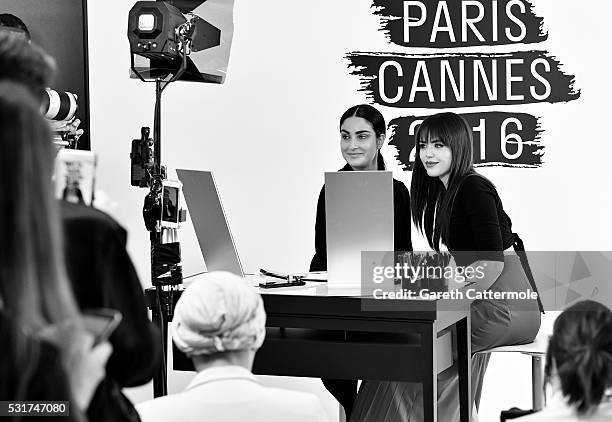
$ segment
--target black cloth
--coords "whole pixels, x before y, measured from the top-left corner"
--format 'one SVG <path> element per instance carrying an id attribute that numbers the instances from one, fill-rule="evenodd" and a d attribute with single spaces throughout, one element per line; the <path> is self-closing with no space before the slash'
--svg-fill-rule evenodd
<path id="1" fill-rule="evenodd" d="M 106 307 L 120 311 L 124 317 L 109 339 L 114 351 L 106 364 L 106 377 L 99 386 L 90 404 L 88 414 L 90 421 L 138 421 L 139 417 L 134 407 L 121 392 L 121 388 L 142 385 L 151 380 L 161 362 L 161 340 L 158 328 L 149 320 L 141 283 L 126 249 L 127 233 L 116 221 L 106 214 L 94 208 L 60 201 L 65 234 L 65 249 L 67 270 L 78 305 L 81 309 Z"/>
<path id="2" fill-rule="evenodd" d="M 394 247 L 395 251 L 412 251 L 411 234 L 411 226 L 410 199 L 408 190 L 404 184 L 400 181 L 393 179 L 394 228 Z M 318 198 L 315 226 L 315 254 L 311 260 L 310 271 L 327 271 L 326 240 L 325 199 L 325 185 L 323 185 Z M 348 163 L 338 171 L 353 171 Z M 381 161 L 379 161 L 379 170 L 384 170 L 384 168 Z"/>
<path id="3" fill-rule="evenodd" d="M 71 402 L 71 394 L 69 382 L 61 360 L 59 350 L 49 343 L 35 339 L 26 334 L 24 330 L 17 329 L 15 323 L 0 312 L 0 400 L 15 401 L 64 401 Z M 67 417 L 52 416 L 26 417 L 20 420 L 49 421 L 85 421 L 84 417 L 79 410 L 71 406 Z M 18 364 L 18 359 L 28 364 Z M 4 417 L 8 420 L 14 420 L 10 417 Z"/>
<path id="4" fill-rule="evenodd" d="M 410 201 L 409 192 L 405 185 L 400 181 L 393 179 L 394 226 L 394 251 L 412 251 Z M 320 192 L 317 204 L 317 210 L 315 226 L 315 254 L 311 260 L 310 271 L 327 271 L 325 203 L 325 184 Z M 357 380 L 322 379 L 324 386 L 338 401 L 344 408 L 348 420 L 353 408 L 357 394 Z M 338 171 L 353 171 L 352 167 L 347 164 Z M 378 170 L 384 170 L 384 162 L 379 158 L 378 163 Z"/>
<path id="5" fill-rule="evenodd" d="M 476 174 L 471 174 L 462 181 L 453 203 L 449 227 L 449 235 L 447 246 L 454 256 L 457 265 L 465 266 L 479 260 L 504 261 L 503 251 L 512 246 L 514 242 L 510 217 L 504 212 L 501 200 L 493 184 L 485 178 Z"/>

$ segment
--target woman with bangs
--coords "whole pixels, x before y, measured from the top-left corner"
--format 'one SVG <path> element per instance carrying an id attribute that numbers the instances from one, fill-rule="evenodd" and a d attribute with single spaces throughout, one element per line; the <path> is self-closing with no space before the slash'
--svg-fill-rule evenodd
<path id="1" fill-rule="evenodd" d="M 512 248 L 522 249 L 522 241 L 512 232 L 510 219 L 503 209 L 502 203 L 493 183 L 475 171 L 473 165 L 472 129 L 464 119 L 456 114 L 447 112 L 430 116 L 423 121 L 415 136 L 417 152 L 410 188 L 412 218 L 415 225 L 426 237 L 430 246 L 436 251 L 440 251 L 440 243 L 444 244 L 451 253 L 457 266 L 474 268 L 474 276 L 465 281 L 475 283 L 469 287 L 479 291 L 508 292 L 535 291 L 535 285 L 530 282 L 519 257 Z M 473 301 L 471 308 L 471 346 L 474 353 L 498 346 L 531 343 L 539 331 L 541 304 L 535 300 L 487 299 Z M 419 384 L 395 382 L 364 395 L 370 403 L 357 400 L 354 420 L 423 421 L 422 389 Z M 438 375 L 438 420 L 446 422 L 459 421 L 459 405 L 457 369 L 455 364 Z M 472 392 L 477 408 L 480 401 L 482 382 L 490 354 L 477 354 L 472 357 Z"/>

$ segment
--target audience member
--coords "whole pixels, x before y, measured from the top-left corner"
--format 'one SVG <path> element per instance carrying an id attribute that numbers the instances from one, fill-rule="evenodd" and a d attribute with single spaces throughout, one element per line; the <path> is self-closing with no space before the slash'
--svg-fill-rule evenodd
<path id="1" fill-rule="evenodd" d="M 0 357 L 0 399 L 5 400 L 61 400 L 70 402 L 70 420 L 85 420 L 83 415 L 98 384 L 104 375 L 104 367 L 112 349 L 106 341 L 92 348 L 93 336 L 85 331 L 65 271 L 57 202 L 53 199 L 51 178 L 53 163 L 51 136 L 47 125 L 39 111 L 39 104 L 23 86 L 0 81 L 0 187 L 2 194 L 0 198 L 0 238 L 4 241 L 0 251 Z"/>
<path id="2" fill-rule="evenodd" d="M 189 285 L 177 303 L 172 328 L 173 339 L 177 347 L 191 358 L 198 373 L 184 391 L 143 403 L 137 406 L 143 422 L 178 420 L 211 420 L 222 422 L 263 421 L 267 422 L 282 421 L 325 421 L 326 417 L 318 399 L 310 394 L 266 387 L 251 373 L 255 352 L 263 343 L 265 335 L 265 313 L 261 297 L 240 277 L 226 272 L 211 272 Z"/>
<path id="3" fill-rule="evenodd" d="M 612 420 L 612 405 L 610 398 L 612 383 L 612 312 L 605 306 L 597 302 L 588 300 L 577 303 L 562 312 L 555 322 L 552 336 L 549 342 L 546 358 L 545 373 L 546 383 L 552 391 L 552 396 L 548 399 L 546 408 L 540 412 L 521 418 L 520 422 L 575 421 L 603 422 Z"/>
<path id="4" fill-rule="evenodd" d="M 106 376 L 96 392 L 88 411 L 89 419 L 93 422 L 139 421 L 138 415 L 132 404 L 121 392 L 121 388 L 144 384 L 151 380 L 161 360 L 161 342 L 158 329 L 149 321 L 141 284 L 126 249 L 127 233 L 118 223 L 105 213 L 91 207 L 59 201 L 60 212 L 64 227 L 66 268 L 78 306 L 82 309 L 103 307 L 116 309 L 122 313 L 124 319 L 109 338 L 114 350 L 106 367 Z M 54 71 L 54 61 L 41 49 L 14 32 L 0 31 L 0 80 L 10 80 L 23 84 L 41 103 L 45 87 L 51 83 Z"/>
<path id="5" fill-rule="evenodd" d="M 89 419 L 93 422 L 139 421 L 139 417 L 133 405 L 121 392 L 122 388 L 145 384 L 153 378 L 161 360 L 161 341 L 159 330 L 149 321 L 141 283 L 126 249 L 127 232 L 108 215 L 92 207 L 60 201 L 60 207 L 64 224 L 66 243 L 66 266 L 78 304 L 83 309 L 105 307 L 119 310 L 124 318 L 109 339 L 114 349 L 106 367 L 107 376 L 102 382 L 88 410 Z"/>

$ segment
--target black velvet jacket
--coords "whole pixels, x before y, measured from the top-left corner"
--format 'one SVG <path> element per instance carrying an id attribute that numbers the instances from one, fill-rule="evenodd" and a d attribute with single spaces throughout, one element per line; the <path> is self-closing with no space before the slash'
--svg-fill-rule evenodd
<path id="1" fill-rule="evenodd" d="M 60 201 L 65 233 L 65 249 L 67 270 L 80 309 L 107 307 L 122 312 L 123 319 L 109 340 L 114 348 L 106 367 L 106 377 L 100 385 L 90 405 L 88 413 L 90 421 L 140 420 L 133 406 L 121 393 L 120 388 L 142 385 L 151 380 L 161 360 L 161 346 L 159 330 L 149 320 L 142 286 L 126 249 L 127 233 L 116 221 L 106 214 L 94 208 Z"/>

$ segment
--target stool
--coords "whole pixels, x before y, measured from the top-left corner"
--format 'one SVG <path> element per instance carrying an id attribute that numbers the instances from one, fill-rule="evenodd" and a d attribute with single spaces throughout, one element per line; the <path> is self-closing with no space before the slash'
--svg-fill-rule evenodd
<path id="1" fill-rule="evenodd" d="M 503 346 L 492 348 L 477 353 L 510 352 L 516 352 L 531 356 L 532 360 L 532 403 L 533 409 L 537 411 L 542 410 L 544 398 L 543 389 L 543 357 L 545 356 L 548 343 L 548 335 L 538 335 L 532 343 L 519 345 Z"/>

